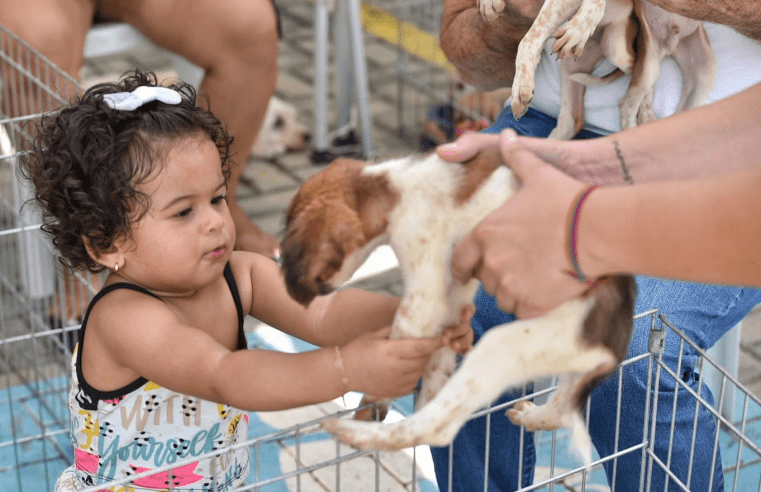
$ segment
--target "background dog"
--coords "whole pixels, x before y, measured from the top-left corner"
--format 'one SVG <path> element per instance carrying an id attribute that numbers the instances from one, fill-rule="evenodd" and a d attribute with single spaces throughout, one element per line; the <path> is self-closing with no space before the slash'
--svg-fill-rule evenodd
<path id="1" fill-rule="evenodd" d="M 310 134 L 308 128 L 299 122 L 296 108 L 273 95 L 269 102 L 261 128 L 251 151 L 252 155 L 262 158 L 272 158 L 290 151 L 298 151 L 306 149 L 310 140 Z"/>
<path id="2" fill-rule="evenodd" d="M 397 255 L 404 282 L 404 294 L 392 326 L 392 337 L 422 337 L 439 335 L 443 327 L 456 321 L 463 307 L 471 303 L 478 282 L 474 279 L 464 285 L 453 279 L 450 268 L 452 250 L 457 243 L 490 212 L 511 197 L 518 185 L 509 168 L 503 165 L 496 149 L 482 152 L 465 164 L 444 162 L 434 153 L 367 165 L 360 161 L 340 160 L 306 181 L 289 206 L 282 249 L 283 270 L 290 295 L 305 305 L 317 295 L 329 293 L 344 283 L 378 245 L 389 243 Z M 399 422 L 390 424 L 331 419 L 322 425 L 342 441 L 363 448 L 397 449 L 420 444 L 445 445 L 451 441 L 472 412 L 486 405 L 510 388 L 552 374 L 563 374 L 560 387 L 548 404 L 536 407 L 526 402 L 511 410 L 510 419 L 531 429 L 572 428 L 575 444 L 586 464 L 591 460 L 591 444 L 578 409 L 584 405 L 591 390 L 616 367 L 625 355 L 631 335 L 635 284 L 630 276 L 613 277 L 581 297 L 566 303 L 542 317 L 503 325 L 490 330 L 464 359 L 454 376 L 448 379 L 455 367 L 455 355 L 447 347 L 437 351 L 426 368 L 415 414 Z"/>

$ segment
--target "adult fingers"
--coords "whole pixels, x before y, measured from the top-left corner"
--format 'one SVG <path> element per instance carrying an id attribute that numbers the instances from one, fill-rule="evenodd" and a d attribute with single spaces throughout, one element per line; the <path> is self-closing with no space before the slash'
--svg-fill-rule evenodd
<path id="1" fill-rule="evenodd" d="M 470 132 L 466 132 L 456 140 L 452 142 L 438 146 L 437 151 L 438 155 L 443 159 L 450 162 L 462 162 L 468 160 L 481 150 L 486 148 L 498 146 L 499 136 L 492 134 Z"/>
<path id="2" fill-rule="evenodd" d="M 505 163 L 515 174 L 519 181 L 523 182 L 527 178 L 531 171 L 535 169 L 537 165 L 547 164 L 528 148 L 517 140 L 515 133 L 511 131 L 504 131 L 500 140 L 500 152 Z"/>

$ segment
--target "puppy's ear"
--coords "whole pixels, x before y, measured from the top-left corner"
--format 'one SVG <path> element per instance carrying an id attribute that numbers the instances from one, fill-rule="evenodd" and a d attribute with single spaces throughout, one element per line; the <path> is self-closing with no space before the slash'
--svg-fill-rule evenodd
<path id="1" fill-rule="evenodd" d="M 316 278 L 313 273 L 315 269 L 313 265 L 321 248 L 322 234 L 321 230 L 324 225 L 324 221 L 322 217 L 323 209 L 317 204 L 310 204 L 307 208 L 303 208 L 297 212 L 289 211 L 285 235 L 281 243 L 281 269 L 284 275 L 287 289 L 292 298 L 306 306 L 318 293 Z"/>
<path id="2" fill-rule="evenodd" d="M 341 270 L 345 257 L 365 244 L 361 223 L 356 211 L 347 206 L 344 202 L 318 199 L 290 218 L 285 237 L 281 245 L 282 257 L 282 268 L 289 294 L 300 303 L 307 305 L 315 296 L 330 293 L 336 286 L 333 278 Z"/>
<path id="3" fill-rule="evenodd" d="M 333 209 L 335 213 L 329 222 L 329 226 L 328 234 L 330 237 L 330 242 L 336 249 L 337 254 L 341 255 L 341 261 L 345 257 L 353 253 L 367 243 L 363 230 L 363 223 L 356 210 L 353 209 L 342 203 Z"/>
<path id="4" fill-rule="evenodd" d="M 366 176 L 360 175 L 354 178 L 353 188 L 355 192 L 357 213 L 359 217 L 361 229 L 365 241 L 369 242 L 386 231 L 388 224 L 388 215 L 399 201 L 399 192 L 393 188 L 385 175 Z"/>
<path id="5" fill-rule="evenodd" d="M 339 220 L 330 220 L 327 228 L 316 243 L 317 247 L 308 263 L 305 278 L 316 287 L 314 287 L 318 295 L 327 294 L 336 288 L 338 283 L 335 277 L 341 270 L 347 257 L 363 246 L 365 242 L 361 229 L 361 224 L 355 212 L 347 207 L 337 207 L 344 208 L 338 215 L 343 218 Z"/>

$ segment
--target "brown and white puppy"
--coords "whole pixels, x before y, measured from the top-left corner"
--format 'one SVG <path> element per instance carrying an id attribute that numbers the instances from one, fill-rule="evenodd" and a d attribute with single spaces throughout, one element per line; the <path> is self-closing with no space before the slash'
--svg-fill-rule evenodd
<path id="1" fill-rule="evenodd" d="M 556 40 L 552 48 L 559 58 L 564 59 L 581 57 L 588 40 L 596 33 L 597 44 L 599 48 L 595 62 L 599 61 L 601 54 L 610 55 L 611 61 L 621 70 L 625 72 L 631 71 L 634 54 L 629 42 L 633 37 L 629 18 L 632 11 L 632 0 L 545 0 L 531 27 L 525 35 L 519 45 L 516 57 L 515 75 L 512 86 L 512 99 L 511 106 L 516 119 L 522 117 L 528 108 L 534 94 L 534 75 L 547 40 L 554 36 Z M 477 0 L 481 12 L 486 20 L 493 21 L 500 13 L 504 7 L 504 0 Z"/>
<path id="2" fill-rule="evenodd" d="M 660 64 L 665 57 L 672 56 L 682 72 L 683 81 L 682 94 L 676 112 L 701 105 L 707 98 L 714 84 L 717 68 L 717 64 L 704 27 L 702 22 L 684 17 L 665 10 L 646 0 L 634 0 L 634 9 L 640 25 L 637 41 L 637 54 L 630 84 L 627 93 L 620 104 L 622 129 L 626 129 L 655 120 L 652 105 L 653 87 L 660 74 Z"/>
<path id="3" fill-rule="evenodd" d="M 519 185 L 495 149 L 482 152 L 465 164 L 443 162 L 435 153 L 395 159 L 373 165 L 351 160 L 338 161 L 305 182 L 289 206 L 285 238 L 282 243 L 284 276 L 291 296 L 307 305 L 315 296 L 331 292 L 348 279 L 378 245 L 389 243 L 397 255 L 404 283 L 404 294 L 392 326 L 392 337 L 423 337 L 439 335 L 443 327 L 456 321 L 462 308 L 471 303 L 478 284 L 475 279 L 463 285 L 451 277 L 450 264 L 453 247 L 485 216 L 511 197 Z M 531 429 L 573 428 L 574 441 L 586 463 L 590 461 L 591 445 L 578 409 L 584 405 L 591 390 L 624 359 L 632 327 L 634 283 L 630 276 L 615 276 L 601 283 L 598 287 L 539 318 L 519 321 L 491 329 L 465 357 L 460 367 L 449 379 L 455 368 L 455 354 L 447 348 L 439 349 L 426 368 L 414 415 L 392 424 L 333 419 L 322 425 L 342 441 L 361 448 L 397 449 L 420 444 L 445 445 L 451 441 L 472 412 L 490 403 L 506 390 L 539 378 L 557 374 L 563 375 L 559 390 L 547 405 L 534 406 L 526 401 L 509 412 L 510 419 Z"/>
<path id="4" fill-rule="evenodd" d="M 633 15 L 633 6 L 631 0 L 607 0 L 604 4 L 604 13 L 602 19 L 583 45 L 581 52 L 577 45 L 572 57 L 565 55 L 561 52 L 557 55 L 561 57 L 561 104 L 556 126 L 550 134 L 549 138 L 561 140 L 572 139 L 583 127 L 585 122 L 584 107 L 584 98 L 586 87 L 577 77 L 590 73 L 604 57 L 609 59 L 616 68 L 611 74 L 593 81 L 597 84 L 613 81 L 625 73 L 631 73 L 635 65 L 635 38 L 638 32 L 638 23 Z M 568 29 L 561 27 L 556 36 L 562 33 Z"/>
<path id="5" fill-rule="evenodd" d="M 626 95 L 620 104 L 622 129 L 627 129 L 654 119 L 652 108 L 652 89 L 659 74 L 660 63 L 664 57 L 673 55 L 683 74 L 683 88 L 682 99 L 677 110 L 687 109 L 703 103 L 710 92 L 716 74 L 716 63 L 701 22 L 689 19 L 655 6 L 646 0 L 545 0 L 531 27 L 520 42 L 515 61 L 515 76 L 513 81 L 511 106 L 516 119 L 520 118 L 528 108 L 534 93 L 534 75 L 546 42 L 553 35 L 556 39 L 552 50 L 562 59 L 561 104 L 557 125 L 549 138 L 570 139 L 582 129 L 584 122 L 584 86 L 610 81 L 625 73 L 632 73 L 632 80 Z M 486 20 L 494 20 L 504 8 L 504 0 L 477 0 L 482 14 Z M 607 57 L 618 69 L 602 79 L 586 77 L 603 57 Z"/>
<path id="6" fill-rule="evenodd" d="M 251 151 L 252 155 L 262 158 L 272 158 L 293 151 L 298 151 L 306 149 L 309 143 L 310 135 L 308 128 L 299 121 L 297 109 L 290 104 L 274 96 L 270 98 L 261 128 Z"/>

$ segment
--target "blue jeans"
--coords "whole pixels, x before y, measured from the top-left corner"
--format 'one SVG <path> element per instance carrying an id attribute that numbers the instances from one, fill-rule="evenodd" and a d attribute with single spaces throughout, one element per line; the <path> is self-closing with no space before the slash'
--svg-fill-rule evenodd
<path id="1" fill-rule="evenodd" d="M 532 484 L 536 457 L 532 433 L 524 432 L 521 446 L 521 429 L 510 422 L 501 411 L 490 415 L 488 477 L 485 478 L 486 416 L 471 420 L 463 428 L 452 445 L 452 492 L 468 492 L 484 490 L 484 482 L 488 481 L 487 491 L 511 491 Z M 637 277 L 638 294 L 635 313 L 657 308 L 703 350 L 709 348 L 761 301 L 761 290 L 690 283 Z M 656 454 L 665 464 L 671 446 L 671 471 L 685 483 L 692 453 L 691 491 L 708 491 L 716 426 L 715 419 L 700 405 L 693 449 L 692 442 L 696 400 L 684 389 L 677 392 L 674 438 L 670 444 L 672 415 L 676 382 L 662 371 L 658 389 L 657 419 L 654 444 Z M 590 396 L 590 436 L 600 456 L 605 457 L 616 452 L 615 433 L 617 422 L 620 426 L 618 450 L 623 450 L 643 442 L 643 435 L 648 376 L 648 360 L 643 360 L 624 367 L 622 377 L 620 421 L 617 416 L 619 385 L 617 374 L 602 382 Z M 554 119 L 531 109 L 517 122 L 508 106 L 486 133 L 496 133 L 505 128 L 514 128 L 518 134 L 545 138 L 556 124 Z M 679 367 L 680 337 L 667 329 L 667 336 L 663 359 L 697 393 L 699 377 L 696 371 L 697 355 L 690 345 L 684 344 Z M 477 340 L 488 328 L 511 321 L 515 318 L 499 310 L 494 299 L 481 288 L 475 298 L 476 310 L 472 323 Z M 616 459 L 615 491 L 639 491 L 642 453 L 636 450 Z M 431 448 L 438 483 L 441 491 L 449 491 L 450 448 Z M 636 320 L 628 357 L 647 353 L 651 317 Z M 652 470 L 651 483 L 652 490 L 664 491 L 665 474 L 657 464 Z M 723 491 L 723 477 L 720 456 L 714 466 L 713 491 Z M 613 460 L 604 464 L 609 484 L 613 485 Z M 520 397 L 520 391 L 503 395 L 495 405 Z M 712 403 L 713 398 L 707 386 L 702 385 L 702 396 Z M 599 135 L 583 130 L 576 138 L 593 138 Z M 680 490 L 671 483 L 669 490 Z"/>

